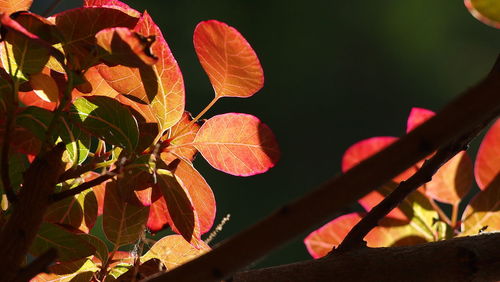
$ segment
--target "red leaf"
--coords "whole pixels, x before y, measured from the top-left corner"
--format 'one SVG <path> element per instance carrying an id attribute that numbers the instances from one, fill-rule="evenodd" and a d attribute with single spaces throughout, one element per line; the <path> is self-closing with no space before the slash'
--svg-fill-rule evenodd
<path id="1" fill-rule="evenodd" d="M 133 30 L 147 37 L 152 36 L 156 36 L 156 40 L 151 47 L 152 54 L 158 57 L 158 61 L 155 65 L 136 68 L 121 66 L 110 67 L 106 66 L 99 66 L 99 71 L 105 80 L 117 91 L 133 99 L 142 101 L 150 106 L 159 125 L 160 133 L 162 133 L 180 120 L 184 111 L 184 84 L 181 72 L 160 30 L 147 13 L 145 12 Z"/>
<path id="2" fill-rule="evenodd" d="M 225 23 L 214 20 L 199 22 L 195 30 L 193 38 L 195 49 L 201 64 L 205 71 L 208 75 L 211 83 L 214 88 L 216 97 L 250 97 L 263 87 L 264 79 L 263 71 L 257 55 L 245 38 L 234 28 L 229 26 Z"/>
<path id="3" fill-rule="evenodd" d="M 199 130 L 194 142 L 195 146 L 209 163 L 215 168 L 230 174 L 240 176 L 248 176 L 263 173 L 275 165 L 280 156 L 279 148 L 274 135 L 269 127 L 252 115 L 235 113 L 229 113 L 215 116 L 206 121 Z"/>
<path id="4" fill-rule="evenodd" d="M 188 192 L 194 209 L 199 220 L 201 234 L 208 232 L 211 228 L 215 219 L 216 209 L 215 197 L 210 187 L 203 177 L 193 166 L 193 165 L 183 160 L 177 166 L 174 173 L 181 181 L 180 182 L 181 186 Z M 160 157 L 167 163 L 173 160 L 171 155 L 163 154 Z"/>
<path id="5" fill-rule="evenodd" d="M 483 190 L 492 182 L 494 178 L 498 176 L 500 172 L 500 119 L 498 119 L 489 130 L 486 134 L 480 146 L 475 163 L 475 175 L 476 181 L 479 187 Z"/>
<path id="6" fill-rule="evenodd" d="M 454 204 L 458 204 L 461 200 L 470 190 L 473 180 L 472 161 L 465 151 L 462 151 L 440 168 L 432 178 L 432 180 L 425 185 L 425 193 L 432 198 L 445 203 Z"/>
<path id="7" fill-rule="evenodd" d="M 178 157 L 187 160 L 192 161 L 197 152 L 196 148 L 193 146 L 186 146 L 186 144 L 194 143 L 193 142 L 201 126 L 197 123 L 190 123 L 192 119 L 191 115 L 187 112 L 185 112 L 182 117 L 180 121 L 171 128 L 168 134 L 161 139 L 163 141 L 168 141 L 169 145 L 166 149 L 167 152 L 173 154 Z M 168 163 L 169 162 L 173 159 L 169 159 Z M 188 129 L 185 127 L 189 125 Z M 179 146 L 178 149 L 174 147 Z M 182 135 L 177 135 L 180 133 Z"/>
<path id="8" fill-rule="evenodd" d="M 343 156 L 342 163 L 342 170 L 345 174 L 345 172 L 358 164 L 362 161 L 370 157 L 376 153 L 380 151 L 399 139 L 395 137 L 385 136 L 383 137 L 374 137 L 363 140 L 356 143 L 349 147 L 345 152 Z M 398 182 L 405 180 L 409 177 L 415 172 L 415 168 L 411 168 L 394 178 L 395 181 Z"/>
<path id="9" fill-rule="evenodd" d="M 151 231 L 156 232 L 162 230 L 169 222 L 169 217 L 167 208 L 166 203 L 164 197 L 160 197 L 155 201 L 151 204 L 150 209 L 149 215 L 147 223 L 147 226 Z"/>
<path id="10" fill-rule="evenodd" d="M 10 14 L 19 11 L 27 11 L 31 7 L 33 0 L 0 0 L 0 13 L 5 13 Z"/>
<path id="11" fill-rule="evenodd" d="M 415 107 L 413 108 L 412 108 L 409 116 L 407 122 L 407 132 L 411 131 L 435 115 L 435 113 L 429 110 L 421 108 L 417 108 Z"/>
<path id="12" fill-rule="evenodd" d="M 131 67 L 138 67 L 144 64 L 149 65 L 155 64 L 158 60 L 158 58 L 151 54 L 149 49 L 155 38 L 147 38 L 127 28 L 119 27 L 115 27 L 102 30 L 96 34 L 97 44 L 109 53 L 107 56 L 104 56 L 104 60 L 113 64 L 118 64 Z"/>
<path id="13" fill-rule="evenodd" d="M 57 104 L 53 102 L 47 102 L 43 100 L 33 91 L 28 91 L 30 92 L 18 92 L 19 101 L 23 103 L 24 105 L 29 106 L 34 106 L 46 109 L 52 111 L 57 107 Z"/>
<path id="14" fill-rule="evenodd" d="M 375 190 L 358 200 L 359 204 L 368 212 L 385 198 L 386 197 L 379 192 L 380 191 Z M 395 209 L 391 210 L 387 216 L 395 219 L 402 220 L 408 220 L 408 217 L 398 208 L 393 208 Z"/>
<path id="15" fill-rule="evenodd" d="M 63 48 L 66 54 L 70 54 L 68 58 L 74 69 L 83 69 L 91 66 L 90 63 L 94 62 L 95 58 L 91 54 L 95 47 L 96 43 L 95 34 L 104 29 L 114 27 L 123 27 L 132 28 L 136 25 L 138 18 L 127 14 L 120 10 L 109 7 L 89 7 L 85 8 L 79 8 L 65 11 L 54 16 L 56 25 L 63 37 Z"/>

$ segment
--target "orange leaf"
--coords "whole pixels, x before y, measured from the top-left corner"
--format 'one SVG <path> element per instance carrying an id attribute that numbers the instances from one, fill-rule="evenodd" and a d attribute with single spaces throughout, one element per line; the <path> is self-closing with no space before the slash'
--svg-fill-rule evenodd
<path id="1" fill-rule="evenodd" d="M 179 235 L 170 235 L 164 237 L 155 243 L 145 255 L 141 257 L 141 262 L 147 261 L 153 258 L 158 258 L 169 271 L 209 251 L 210 247 L 203 242 L 199 241 L 197 249 L 187 242 Z"/>
<path id="2" fill-rule="evenodd" d="M 167 170 L 159 169 L 157 172 L 158 185 L 165 199 L 167 208 L 172 230 L 182 235 L 187 242 L 192 242 L 192 238 L 199 239 L 200 235 L 198 219 L 193 207 L 192 202 L 187 191 L 181 186 L 177 177 Z"/>
<path id="3" fill-rule="evenodd" d="M 209 77 L 211 83 L 214 88 L 216 98 L 225 97 L 250 97 L 262 88 L 264 81 L 263 71 L 257 55 L 245 38 L 234 28 L 229 26 L 225 23 L 214 20 L 199 23 L 194 32 L 193 40 L 196 52 L 202 66 Z"/>
<path id="4" fill-rule="evenodd" d="M 492 182 L 494 178 L 500 174 L 500 119 L 498 119 L 489 130 L 486 134 L 480 146 L 475 163 L 475 175 L 476 181 L 479 187 L 483 190 Z"/>
<path id="5" fill-rule="evenodd" d="M 432 178 L 432 180 L 425 185 L 425 193 L 432 198 L 445 203 L 454 204 L 458 204 L 461 200 L 470 190 L 473 180 L 472 161 L 465 151 L 462 151 L 442 166 Z"/>
<path id="6" fill-rule="evenodd" d="M 313 258 L 319 258 L 326 255 L 335 247 L 339 245 L 351 229 L 355 225 L 361 220 L 363 214 L 355 213 L 351 213 L 337 218 L 310 234 L 304 239 L 304 243 Z M 380 225 L 371 230 L 364 239 L 369 247 L 386 247 L 398 245 L 409 245 L 426 242 L 427 240 L 421 237 L 412 226 L 387 218 L 380 221 Z"/>
<path id="7" fill-rule="evenodd" d="M 476 195 L 467 206 L 462 217 L 462 235 L 473 235 L 477 234 L 484 229 L 487 231 L 500 231 L 500 177 L 497 176 L 487 187 Z"/>
<path id="8" fill-rule="evenodd" d="M 30 76 L 29 82 L 35 93 L 37 95 L 46 102 L 58 102 L 59 96 L 59 90 L 56 81 L 50 76 L 46 74 L 42 73 L 37 73 L 39 74 L 34 74 Z"/>
<path id="9" fill-rule="evenodd" d="M 55 102 L 47 102 L 43 100 L 33 91 L 28 91 L 30 92 L 18 92 L 19 101 L 23 103 L 24 105 L 29 106 L 34 106 L 52 111 L 53 110 L 58 106 Z"/>
<path id="10" fill-rule="evenodd" d="M 0 12 L 10 14 L 19 11 L 27 11 L 31 7 L 33 0 L 0 0 Z"/>
<path id="11" fill-rule="evenodd" d="M 177 157 L 192 161 L 197 152 L 196 148 L 193 146 L 184 146 L 193 142 L 201 126 L 197 123 L 190 123 L 192 119 L 191 115 L 186 111 L 179 122 L 174 125 L 170 130 L 168 135 L 164 136 L 161 140 L 164 141 L 169 140 L 169 146 L 172 146 L 173 148 L 166 147 L 167 152 L 173 154 Z M 179 149 L 174 147 L 179 146 Z M 190 126 L 187 129 L 186 126 Z M 177 135 L 180 133 L 182 135 Z M 171 158 L 168 162 L 172 160 Z"/>
<path id="12" fill-rule="evenodd" d="M 93 96 L 95 95 L 106 96 L 113 98 L 120 94 L 112 88 L 102 77 L 99 73 L 96 66 L 91 67 L 85 72 L 84 77 L 91 86 L 91 92 L 83 93 L 79 91 L 77 93 L 80 95 L 84 95 Z"/>
<path id="13" fill-rule="evenodd" d="M 104 29 L 114 27 L 124 27 L 133 28 L 136 24 L 139 18 L 129 15 L 121 10 L 110 7 L 87 7 L 68 10 L 54 16 L 56 26 L 63 36 L 63 40 L 62 44 L 65 54 L 69 54 L 68 58 L 71 64 L 74 69 L 85 69 L 98 62 L 92 54 L 96 44 L 95 34 Z"/>
<path id="14" fill-rule="evenodd" d="M 195 146 L 209 163 L 215 168 L 230 174 L 240 176 L 248 176 L 263 173 L 275 165 L 280 156 L 280 151 L 274 135 L 269 127 L 254 116 L 246 114 L 234 113 L 229 113 L 215 116 L 206 121 L 199 130 L 194 142 Z"/>
<path id="15" fill-rule="evenodd" d="M 133 30 L 147 37 L 156 36 L 156 40 L 151 47 L 152 54 L 158 57 L 158 62 L 151 66 L 144 66 L 137 68 L 133 68 L 122 66 L 117 66 L 111 67 L 102 65 L 98 68 L 100 73 L 107 82 L 117 91 L 133 99 L 147 104 L 152 108 L 155 118 L 159 125 L 161 134 L 180 120 L 184 111 L 184 84 L 181 72 L 160 30 L 153 21 L 147 12 L 145 12 Z"/>
<path id="16" fill-rule="evenodd" d="M 154 232 L 162 230 L 169 222 L 169 217 L 165 199 L 164 197 L 160 197 L 155 201 L 151 204 L 147 223 L 147 227 L 152 231 Z"/>
<path id="17" fill-rule="evenodd" d="M 131 16 L 136 17 L 140 17 L 140 13 L 137 11 L 131 8 L 126 4 L 118 0 L 84 0 L 84 7 L 112 7 L 116 9 L 119 9 Z"/>
<path id="18" fill-rule="evenodd" d="M 183 188 L 188 192 L 194 209 L 199 219 L 200 229 L 201 234 L 208 232 L 211 228 L 215 219 L 216 209 L 216 204 L 214 195 L 210 187 L 201 174 L 194 168 L 192 164 L 184 160 L 179 163 L 173 173 L 181 180 L 180 183 Z M 165 153 L 160 156 L 167 164 L 174 160 L 173 156 Z"/>
<path id="19" fill-rule="evenodd" d="M 155 64 L 159 59 L 150 53 L 150 45 L 154 42 L 154 38 L 145 37 L 127 28 L 121 27 L 115 27 L 102 30 L 96 34 L 97 44 L 110 54 L 104 55 L 104 60 L 113 64 L 118 64 L 131 67 L 138 67 L 144 64 L 149 65 Z"/>

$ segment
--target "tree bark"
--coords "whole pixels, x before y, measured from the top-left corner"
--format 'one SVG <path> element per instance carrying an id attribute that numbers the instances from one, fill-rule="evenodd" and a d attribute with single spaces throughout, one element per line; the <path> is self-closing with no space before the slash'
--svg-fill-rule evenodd
<path id="1" fill-rule="evenodd" d="M 18 273 L 30 247 L 37 233 L 50 202 L 50 196 L 53 192 L 58 180 L 64 169 L 64 165 L 61 159 L 63 153 L 65 149 L 64 144 L 60 143 L 41 158 L 37 157 L 24 174 L 24 182 L 21 191 L 18 196 L 18 200 L 14 204 L 13 211 L 0 234 L 0 251 L 2 255 L 0 257 L 0 281 L 13 281 Z"/>
<path id="2" fill-rule="evenodd" d="M 290 281 L 312 282 L 321 281 L 348 281 L 352 282 L 381 281 L 391 282 L 410 281 L 452 281 L 457 282 L 474 281 L 500 281 L 500 233 L 491 233 L 474 236 L 457 238 L 449 240 L 405 247 L 379 248 L 363 248 L 340 253 L 316 260 L 307 261 L 286 265 L 237 273 L 233 278 L 232 282 L 267 282 Z"/>

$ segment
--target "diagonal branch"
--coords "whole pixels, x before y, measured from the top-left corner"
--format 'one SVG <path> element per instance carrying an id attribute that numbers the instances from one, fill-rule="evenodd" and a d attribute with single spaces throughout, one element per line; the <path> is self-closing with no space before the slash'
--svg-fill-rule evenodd
<path id="1" fill-rule="evenodd" d="M 476 127 L 469 133 L 453 142 L 449 145 L 444 147 L 428 160 L 425 161 L 423 165 L 413 176 L 399 184 L 397 188 L 386 197 L 377 205 L 360 221 L 352 228 L 338 247 L 330 253 L 334 253 L 348 251 L 356 248 L 365 247 L 366 243 L 363 239 L 373 228 L 377 226 L 379 221 L 387 215 L 392 210 L 396 207 L 409 195 L 421 186 L 430 181 L 439 168 L 461 151 L 466 149 L 471 140 L 489 123 L 484 123 Z"/>
<path id="2" fill-rule="evenodd" d="M 347 281 L 351 282 L 380 281 L 388 282 L 411 281 L 452 281 L 456 282 L 477 281 L 500 281 L 500 232 L 480 235 L 456 238 L 448 240 L 411 246 L 386 248 L 362 248 L 329 256 L 316 260 L 312 260 L 274 267 L 247 271 L 236 274 L 233 278 L 232 282 L 259 282 L 292 281 L 308 282 L 323 281 Z"/>
<path id="3" fill-rule="evenodd" d="M 353 168 L 345 174 L 334 178 L 324 183 L 317 189 L 297 200 L 283 207 L 262 221 L 217 246 L 211 251 L 167 273 L 158 275 L 147 281 L 216 281 L 227 277 L 303 233 L 318 227 L 348 205 L 391 179 L 444 145 L 450 143 L 471 131 L 479 124 L 485 123 L 495 117 L 500 112 L 500 60 L 497 60 L 495 67 L 485 80 L 467 91 L 426 122 L 388 147 Z"/>

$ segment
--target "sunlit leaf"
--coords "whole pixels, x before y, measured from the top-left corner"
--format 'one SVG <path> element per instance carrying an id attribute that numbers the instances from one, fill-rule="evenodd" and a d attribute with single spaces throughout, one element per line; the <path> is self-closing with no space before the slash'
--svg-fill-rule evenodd
<path id="1" fill-rule="evenodd" d="M 100 96 L 107 96 L 111 98 L 116 97 L 119 93 L 109 86 L 108 84 L 102 77 L 99 73 L 96 66 L 87 69 L 84 75 L 85 79 L 88 81 L 92 88 L 90 92 L 86 93 L 83 93 L 77 90 L 73 90 L 79 92 L 79 94 L 83 94 L 89 96 L 99 95 Z"/>
<path id="2" fill-rule="evenodd" d="M 95 248 L 84 240 L 78 237 L 78 235 L 70 232 L 63 228 L 53 224 L 44 222 L 42 224 L 34 241 L 30 248 L 30 253 L 37 256 L 42 254 L 51 248 L 55 248 L 58 253 L 58 260 L 63 261 L 75 260 L 89 256 L 95 253 Z"/>
<path id="3" fill-rule="evenodd" d="M 159 59 L 150 53 L 150 48 L 154 41 L 155 37 L 145 37 L 127 28 L 119 27 L 115 27 L 102 30 L 96 34 L 97 44 L 108 53 L 102 58 L 108 62 L 114 64 L 118 64 L 131 67 L 139 67 L 145 65 L 154 65 Z"/>
<path id="4" fill-rule="evenodd" d="M 126 273 L 120 276 L 121 281 L 132 281 L 135 277 L 137 280 L 141 280 L 164 270 L 164 268 L 162 262 L 158 259 L 154 258 L 140 264 L 137 270 L 134 268 L 129 269 Z"/>
<path id="5" fill-rule="evenodd" d="M 34 91 L 40 98 L 46 102 L 58 102 L 59 98 L 59 90 L 57 84 L 54 79 L 50 76 L 46 74 L 42 73 L 38 73 L 30 76 L 29 82 Z"/>
<path id="6" fill-rule="evenodd" d="M 317 258 L 323 257 L 331 251 L 333 247 L 338 246 L 354 225 L 361 221 L 362 215 L 357 213 L 351 213 L 337 218 L 310 234 L 303 240 L 312 257 Z M 401 222 L 388 219 L 381 220 L 381 225 L 372 229 L 364 239 L 369 247 L 386 247 L 398 245 L 409 245 L 426 242 L 427 240 L 421 237 L 415 231 L 411 225 L 401 224 Z"/>
<path id="7" fill-rule="evenodd" d="M 49 273 L 43 273 L 39 274 L 34 278 L 30 281 L 33 282 L 87 282 L 91 279 L 95 272 L 99 271 L 99 269 L 91 260 L 87 259 L 80 260 L 67 262 L 58 263 L 54 265 L 49 266 Z"/>
<path id="8" fill-rule="evenodd" d="M 180 121 L 171 128 L 169 134 L 163 137 L 161 141 L 167 141 L 169 146 L 166 148 L 167 152 L 175 155 L 176 156 L 187 160 L 192 161 L 197 152 L 196 148 L 193 146 L 185 146 L 193 142 L 201 126 L 197 123 L 190 123 L 192 119 L 191 115 L 187 112 L 185 112 L 182 117 Z M 176 146 L 181 146 L 177 148 Z"/>
<path id="9" fill-rule="evenodd" d="M 498 119 L 488 131 L 485 136 L 480 146 L 475 163 L 475 170 L 474 170 L 476 181 L 479 187 L 483 190 L 492 182 L 494 178 L 498 176 L 500 172 L 500 119 Z"/>
<path id="10" fill-rule="evenodd" d="M 55 203 L 50 206 L 45 216 L 46 222 L 56 223 L 78 229 L 86 233 L 88 233 L 95 223 L 97 218 L 97 200 L 92 190 L 87 190 L 75 196 L 64 199 Z"/>
<path id="11" fill-rule="evenodd" d="M 67 118 L 64 116 L 59 116 L 59 136 L 66 145 L 66 149 L 68 153 L 69 161 L 71 163 L 74 165 L 81 164 L 86 160 L 89 154 L 90 150 L 91 140 L 90 135 L 83 131 L 77 126 L 73 123 L 69 123 Z"/>
<path id="12" fill-rule="evenodd" d="M 118 186 L 116 181 L 107 182 L 105 193 L 103 216 L 103 229 L 106 236 L 113 243 L 118 246 L 129 244 L 136 242 L 144 231 L 145 226 L 149 211 L 148 207 L 144 207 L 139 205 L 135 205 L 128 203 L 123 195 L 121 195 L 120 187 Z"/>
<path id="13" fill-rule="evenodd" d="M 115 100 L 108 97 L 100 96 L 94 96 L 92 97 L 83 97 L 79 98 L 74 101 L 71 109 L 74 120 L 80 123 L 82 127 L 98 137 L 103 139 L 108 143 L 119 146 L 129 151 L 133 151 L 137 145 L 139 132 L 138 131 L 137 122 L 128 109 L 123 105 Z"/>
<path id="14" fill-rule="evenodd" d="M 345 152 L 343 156 L 342 163 L 342 171 L 345 172 L 361 162 L 366 159 L 377 153 L 394 142 L 398 139 L 395 137 L 385 136 L 383 137 L 374 137 L 362 140 L 350 146 Z M 415 168 L 411 168 L 393 179 L 398 182 L 405 180 L 411 176 L 415 172 Z"/>
<path id="15" fill-rule="evenodd" d="M 407 122 L 407 132 L 411 131 L 435 115 L 435 113 L 429 110 L 423 108 L 419 108 L 413 107 L 415 108 L 412 108 L 409 116 Z"/>
<path id="16" fill-rule="evenodd" d="M 194 32 L 193 40 L 196 52 L 202 66 L 207 74 L 214 89 L 216 97 L 250 97 L 262 88 L 264 81 L 263 71 L 257 55 L 245 38 L 234 28 L 229 26 L 225 23 L 214 20 L 199 22 Z"/>
<path id="17" fill-rule="evenodd" d="M 47 102 L 42 99 L 33 91 L 25 92 L 20 92 L 22 91 L 18 92 L 19 101 L 26 106 L 34 106 L 52 111 L 57 107 L 57 103 Z"/>
<path id="18" fill-rule="evenodd" d="M 218 115 L 211 118 L 204 123 L 198 132 L 194 142 L 195 147 L 212 166 L 217 169 L 233 175 L 242 176 L 248 176 L 262 173 L 273 167 L 278 160 L 280 156 L 279 148 L 271 129 L 257 118 L 251 115 L 235 113 L 227 113 L 229 114 Z"/>
<path id="19" fill-rule="evenodd" d="M 189 194 L 194 209 L 199 219 L 200 229 L 201 235 L 207 232 L 212 228 L 216 213 L 216 204 L 214 195 L 210 187 L 203 177 L 193 166 L 193 165 L 182 160 L 177 166 L 174 173 L 181 180 L 180 183 Z M 160 156 L 166 163 L 170 163 L 173 159 L 164 153 Z"/>
<path id="20" fill-rule="evenodd" d="M 500 3 L 495 0 L 463 0 L 470 13 L 476 18 L 486 24 L 496 28 L 500 28 Z"/>
<path id="21" fill-rule="evenodd" d="M 195 248 L 190 244 L 180 235 L 170 235 L 164 237 L 155 243 L 145 255 L 141 257 L 141 262 L 145 262 L 153 258 L 159 259 L 165 266 L 167 270 L 171 270 L 178 266 L 196 258 L 197 257 L 211 250 L 210 247 L 201 241 L 198 244 L 199 248 Z"/>
<path id="22" fill-rule="evenodd" d="M 153 201 L 151 205 L 147 223 L 147 227 L 153 232 L 161 231 L 169 222 L 169 216 L 166 202 L 164 197 L 160 197 L 155 201 Z"/>
<path id="23" fill-rule="evenodd" d="M 0 52 L 2 64 L 10 75 L 18 80 L 23 81 L 29 80 L 30 75 L 40 73 L 50 58 L 50 53 L 46 46 L 41 45 L 36 41 L 22 33 L 18 32 L 8 31 L 5 36 L 1 45 L 1 52 Z M 17 19 L 23 21 L 22 23 L 11 20 L 13 23 L 20 24 L 22 28 L 29 30 L 35 30 L 40 28 L 44 28 L 44 25 L 34 17 L 22 17 Z"/>
<path id="24" fill-rule="evenodd" d="M 73 9 L 62 12 L 54 16 L 54 21 L 63 38 L 62 46 L 65 54 L 68 54 L 68 58 L 71 64 L 74 69 L 85 69 L 97 63 L 94 51 L 96 42 L 95 34 L 103 29 L 115 27 L 123 27 L 132 28 L 136 25 L 138 18 L 130 15 L 123 11 L 112 7 L 87 7 Z"/>
<path id="25" fill-rule="evenodd" d="M 131 8 L 126 4 L 118 0 L 84 0 L 84 7 L 112 7 L 116 9 L 119 9 L 123 11 L 131 16 L 136 17 L 140 17 L 140 13 L 137 11 Z"/>
<path id="26" fill-rule="evenodd" d="M 500 231 L 500 176 L 497 175 L 495 179 L 489 183 L 487 187 L 476 195 L 467 206 L 462 217 L 462 231 L 461 235 L 474 235 L 480 233 L 480 230 L 489 231 Z"/>
<path id="27" fill-rule="evenodd" d="M 0 0 L 0 12 L 10 14 L 17 11 L 27 11 L 31 7 L 33 0 Z"/>
<path id="28" fill-rule="evenodd" d="M 163 132 L 179 121 L 184 111 L 184 84 L 181 72 L 159 28 L 153 21 L 146 11 L 134 29 L 138 33 L 147 37 L 156 36 L 156 40 L 151 47 L 151 53 L 158 58 L 158 62 L 151 66 L 145 66 L 138 68 L 133 68 L 122 66 L 106 67 L 108 66 L 99 66 L 99 71 L 104 79 L 118 92 L 136 100 L 142 101 L 150 106 L 159 125 L 160 132 Z"/>
<path id="29" fill-rule="evenodd" d="M 188 193 L 180 184 L 178 178 L 170 172 L 164 169 L 160 169 L 157 171 L 158 185 L 165 199 L 169 217 L 172 229 L 182 235 L 186 241 L 191 242 L 192 237 L 199 238 L 199 229 L 198 218 L 196 217 L 192 202 Z"/>
<path id="30" fill-rule="evenodd" d="M 432 180 L 425 185 L 425 193 L 432 198 L 445 203 L 454 204 L 458 204 L 464 196 L 468 194 L 472 186 L 473 176 L 472 161 L 465 151 L 462 151 L 442 166 L 432 178 Z"/>

